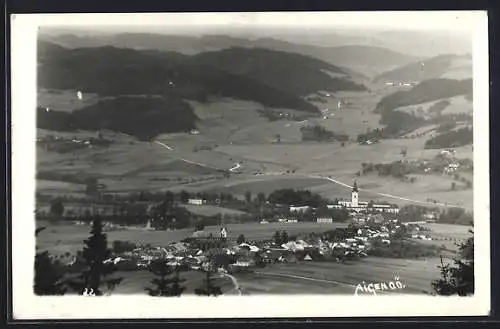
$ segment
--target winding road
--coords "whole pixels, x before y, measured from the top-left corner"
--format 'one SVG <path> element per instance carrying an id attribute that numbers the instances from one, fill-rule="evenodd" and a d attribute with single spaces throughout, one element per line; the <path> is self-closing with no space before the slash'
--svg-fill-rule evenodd
<path id="1" fill-rule="evenodd" d="M 390 194 L 375 191 L 367 189 L 357 188 L 361 191 L 364 191 L 382 196 L 389 198 L 405 201 L 412 203 L 416 203 L 435 206 L 437 205 L 445 207 L 458 207 L 457 205 L 441 203 L 437 202 L 436 203 L 432 202 L 417 200 L 398 196 Z M 330 181 L 334 183 L 348 188 L 352 188 L 352 186 L 329 177 L 316 175 L 306 175 L 306 177 L 320 179 L 324 179 Z M 459 206 L 461 208 L 472 211 L 473 209 L 467 207 Z"/>
<path id="2" fill-rule="evenodd" d="M 154 141 L 155 143 L 169 150 L 173 150 L 173 148 L 163 143 L 158 141 Z"/>
<path id="3" fill-rule="evenodd" d="M 238 293 L 238 295 L 242 296 L 241 288 L 239 284 L 237 279 L 233 276 L 229 274 L 225 273 L 222 273 L 221 276 L 224 277 L 228 277 L 232 282 L 234 286 L 234 288 Z"/>

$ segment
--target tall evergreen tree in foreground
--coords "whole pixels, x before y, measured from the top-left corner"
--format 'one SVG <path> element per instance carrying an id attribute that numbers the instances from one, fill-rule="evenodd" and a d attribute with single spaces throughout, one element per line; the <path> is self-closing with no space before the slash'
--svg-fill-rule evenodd
<path id="1" fill-rule="evenodd" d="M 85 265 L 85 269 L 77 280 L 73 280 L 68 282 L 71 288 L 81 294 L 86 290 L 91 292 L 98 296 L 103 294 L 102 285 L 105 285 L 106 289 L 111 290 L 122 281 L 123 278 L 109 278 L 116 270 L 113 262 L 109 261 L 111 254 L 111 250 L 107 246 L 107 235 L 103 231 L 101 217 L 97 216 L 93 220 L 90 237 L 84 241 L 84 248 L 82 254 L 83 261 Z"/>
<path id="2" fill-rule="evenodd" d="M 203 285 L 195 290 L 195 295 L 208 296 L 215 296 L 222 295 L 222 291 L 220 287 L 213 284 L 213 280 L 212 275 L 217 272 L 216 258 L 220 255 L 220 250 L 211 250 L 208 254 L 209 262 L 205 264 L 207 266 L 203 266 L 203 270 L 206 276 Z"/>
<path id="3" fill-rule="evenodd" d="M 459 245 L 459 257 L 454 259 L 454 267 L 450 264 L 445 265 L 441 258 L 441 266 L 440 266 L 442 278 L 431 283 L 436 294 L 449 296 L 451 295 L 468 296 L 474 294 L 474 237 L 471 237 L 467 240 Z"/>
<path id="4" fill-rule="evenodd" d="M 34 293 L 37 295 L 63 295 L 66 291 L 63 280 L 64 272 L 63 267 L 58 262 L 60 261 L 53 261 L 50 255 L 47 251 L 42 252 L 37 252 L 35 256 L 35 265 L 34 288 Z M 37 236 L 45 227 L 36 229 L 35 236 Z"/>
<path id="5" fill-rule="evenodd" d="M 146 290 L 150 296 L 160 296 L 164 297 L 173 296 L 180 296 L 184 292 L 185 288 L 180 284 L 186 280 L 180 277 L 178 267 L 173 268 L 172 266 L 168 265 L 165 259 L 159 259 L 154 261 L 150 264 L 149 271 L 155 275 L 156 277 L 151 280 L 151 282 L 156 288 L 146 288 Z"/>

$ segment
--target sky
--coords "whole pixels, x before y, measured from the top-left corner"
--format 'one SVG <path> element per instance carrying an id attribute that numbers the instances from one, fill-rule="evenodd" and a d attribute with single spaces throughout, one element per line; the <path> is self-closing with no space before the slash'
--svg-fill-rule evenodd
<path id="1" fill-rule="evenodd" d="M 61 33 L 91 34 L 135 32 L 140 33 L 154 33 L 195 36 L 211 34 L 227 35 L 253 39 L 267 37 L 317 46 L 368 45 L 385 47 L 401 52 L 429 56 L 441 53 L 466 53 L 471 51 L 471 34 L 482 13 L 477 11 L 460 12 L 454 11 L 408 11 L 404 12 L 313 12 L 207 13 L 95 14 L 53 14 L 33 15 L 34 21 L 44 30 L 50 29 L 53 34 L 56 29 Z"/>
<path id="2" fill-rule="evenodd" d="M 177 29 L 181 27 L 198 27 L 203 29 L 209 26 L 214 27 L 237 28 L 250 27 L 255 29 L 282 28 L 298 29 L 305 28 L 311 29 L 328 28 L 383 29 L 440 30 L 467 31 L 474 22 L 479 12 L 435 11 L 409 11 L 405 12 L 279 12 L 245 13 L 156 13 L 146 14 L 49 14 L 37 15 L 36 19 L 41 25 L 84 26 L 113 26 L 126 27 L 130 30 L 139 30 L 158 28 L 165 31 Z"/>

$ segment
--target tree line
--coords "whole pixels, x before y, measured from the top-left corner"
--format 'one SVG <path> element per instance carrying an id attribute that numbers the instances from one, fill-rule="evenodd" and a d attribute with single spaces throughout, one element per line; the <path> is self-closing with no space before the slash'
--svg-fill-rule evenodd
<path id="1" fill-rule="evenodd" d="M 337 141 L 344 142 L 349 140 L 349 136 L 345 134 L 339 134 L 328 130 L 320 125 L 315 125 L 313 126 L 305 126 L 300 128 L 302 136 L 302 141 L 311 141 L 324 142 Z"/>

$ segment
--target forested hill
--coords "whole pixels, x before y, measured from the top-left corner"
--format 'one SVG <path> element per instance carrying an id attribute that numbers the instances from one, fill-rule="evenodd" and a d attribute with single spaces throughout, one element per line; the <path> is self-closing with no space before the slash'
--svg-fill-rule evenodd
<path id="1" fill-rule="evenodd" d="M 309 86 L 299 88 L 305 92 L 312 89 L 330 91 L 360 89 L 365 87 L 332 78 L 321 70 L 340 70 L 328 64 L 303 56 L 282 52 L 266 51 L 265 55 L 272 59 L 267 62 L 260 51 L 259 59 L 250 67 L 260 73 L 253 74 L 217 67 L 220 62 L 216 57 L 231 58 L 225 52 L 211 53 L 209 61 L 173 52 L 164 52 L 149 50 L 141 51 L 123 48 L 105 47 L 68 49 L 46 42 L 39 42 L 38 83 L 39 87 L 54 89 L 76 89 L 104 96 L 135 95 L 168 95 L 180 98 L 204 101 L 210 96 L 219 96 L 254 101 L 270 107 L 289 108 L 312 113 L 319 112 L 316 107 L 299 97 L 297 84 L 289 82 L 291 76 L 297 79 L 301 78 L 300 84 Z M 235 63 L 253 55 L 256 50 L 240 49 L 232 60 Z M 284 74 L 277 74 L 273 66 L 280 62 L 280 71 Z"/>
<path id="2" fill-rule="evenodd" d="M 446 78 L 465 79 L 472 78 L 472 57 L 469 55 L 460 55 L 446 54 L 433 57 L 425 60 L 413 62 L 413 63 L 399 67 L 395 69 L 381 74 L 375 78 L 375 81 L 421 81 L 440 78 Z"/>
<path id="3" fill-rule="evenodd" d="M 383 97 L 377 105 L 376 111 L 380 113 L 386 111 L 394 110 L 399 107 L 428 102 L 452 97 L 460 95 L 472 95 L 472 79 L 461 80 L 445 79 L 431 79 L 420 83 L 409 90 L 403 91 L 398 91 L 390 95 Z"/>
<path id="4" fill-rule="evenodd" d="M 216 67 L 235 74 L 250 77 L 273 87 L 304 96 L 319 90 L 327 90 L 333 92 L 340 90 L 348 90 L 359 91 L 366 90 L 365 86 L 357 84 L 349 80 L 343 70 L 335 66 L 314 58 L 298 54 L 259 48 L 243 48 L 233 47 L 224 50 L 203 53 L 193 56 L 196 62 Z"/>
<path id="5" fill-rule="evenodd" d="M 150 140 L 161 133 L 186 132 L 195 127 L 196 117 L 190 105 L 182 100 L 174 97 L 167 97 L 121 96 L 111 99 L 102 100 L 95 104 L 72 112 L 49 110 L 42 108 L 37 108 L 37 127 L 44 129 L 62 131 L 71 131 L 79 129 L 93 131 L 107 129 L 132 135 L 141 140 Z"/>

